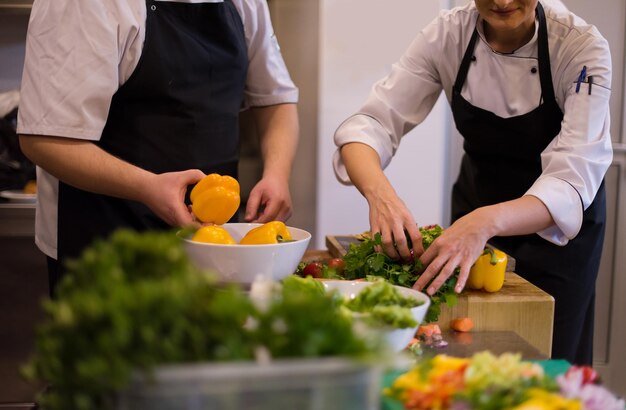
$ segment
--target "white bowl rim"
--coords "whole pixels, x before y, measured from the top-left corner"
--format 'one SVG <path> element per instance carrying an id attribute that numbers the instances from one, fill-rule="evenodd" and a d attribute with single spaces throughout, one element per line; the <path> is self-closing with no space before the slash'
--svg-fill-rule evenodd
<path id="1" fill-rule="evenodd" d="M 412 309 L 421 307 L 425 304 L 431 305 L 431 298 L 425 293 L 412 288 L 391 284 L 395 287 L 400 291 L 406 294 L 410 294 L 415 297 L 416 300 L 425 302 L 418 305 L 414 306 L 409 309 Z M 345 284 L 348 286 L 363 287 L 371 285 L 377 282 L 374 281 L 360 280 L 326 279 L 315 279 L 323 283 L 340 283 Z M 326 291 L 332 290 L 325 286 Z"/>
<path id="2" fill-rule="evenodd" d="M 232 244 L 220 244 L 204 242 L 194 241 L 189 238 L 180 235 L 181 229 L 176 234 L 184 241 L 195 245 L 204 246 L 231 248 L 232 247 L 260 247 L 283 246 L 288 246 L 288 245 L 305 241 L 309 241 L 312 237 L 311 233 L 303 229 L 286 225 L 290 232 L 297 232 L 304 235 L 304 237 L 300 239 L 295 239 L 291 241 L 275 243 L 273 244 L 242 244 L 238 243 Z M 247 225 L 252 229 L 264 225 L 264 223 L 244 223 L 238 222 L 236 223 L 227 223 L 219 226 L 226 228 L 228 226 L 242 226 Z"/>

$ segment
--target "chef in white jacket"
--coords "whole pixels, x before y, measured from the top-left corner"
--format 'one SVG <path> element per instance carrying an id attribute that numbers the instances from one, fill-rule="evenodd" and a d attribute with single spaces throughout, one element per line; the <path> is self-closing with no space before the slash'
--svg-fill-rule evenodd
<path id="1" fill-rule="evenodd" d="M 94 239 L 107 237 L 113 230 L 123 227 L 138 230 L 168 229 L 194 222 L 184 197 L 187 187 L 211 172 L 237 177 L 239 146 L 238 117 L 241 109 L 251 107 L 257 126 L 264 166 L 263 176 L 251 192 L 245 215 L 246 221 L 265 222 L 276 219 L 286 220 L 292 213 L 288 182 L 298 138 L 297 100 L 298 92 L 288 73 L 273 32 L 266 0 L 56 0 L 34 2 L 29 24 L 18 127 L 22 149 L 38 166 L 38 202 L 36 218 L 36 244 L 48 256 L 51 291 L 57 286 L 66 259 L 77 257 Z"/>
<path id="2" fill-rule="evenodd" d="M 604 177 L 612 159 L 609 112 L 611 65 L 608 43 L 597 30 L 554 0 L 476 0 L 464 6 L 444 11 L 421 31 L 387 77 L 376 83 L 361 110 L 341 124 L 334 136 L 337 147 L 333 165 L 339 181 L 354 184 L 369 202 L 371 231 L 382 233 L 384 251 L 392 257 L 408 259 L 415 255 L 428 267 L 413 287 L 434 293 L 458 266 L 460 271 L 456 292 L 463 290 L 471 266 L 489 241 L 515 258 L 517 272 L 556 298 L 552 356 L 580 364 L 591 364 L 595 283 L 600 261 L 606 219 Z M 450 103 L 456 127 L 464 138 L 464 154 L 461 170 L 452 192 L 452 223 L 426 252 L 422 250 L 418 224 L 383 172 L 400 145 L 401 138 L 427 116 L 443 89 Z M 410 237 L 414 249 L 409 249 L 405 233 Z"/>

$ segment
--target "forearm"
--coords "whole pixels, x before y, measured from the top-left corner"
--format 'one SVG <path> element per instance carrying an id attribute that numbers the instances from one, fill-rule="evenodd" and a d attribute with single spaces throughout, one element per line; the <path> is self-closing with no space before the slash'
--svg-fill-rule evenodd
<path id="1" fill-rule="evenodd" d="M 109 154 L 90 141 L 46 136 L 20 135 L 20 147 L 30 160 L 63 182 L 83 190 L 116 197 L 133 200 L 142 200 L 144 195 L 144 189 L 156 175 L 123 161 Z"/>
<path id="2" fill-rule="evenodd" d="M 341 147 L 341 156 L 351 181 L 366 199 L 370 203 L 376 198 L 385 198 L 389 195 L 396 195 L 395 191 L 390 183 L 384 174 L 380 164 L 380 159 L 376 151 L 368 145 L 360 143 L 349 143 Z"/>
<path id="3" fill-rule="evenodd" d="M 253 108 L 253 113 L 259 137 L 263 164 L 263 173 L 264 177 L 278 178 L 282 180 L 288 181 L 290 176 L 293 163 L 298 142 L 299 128 L 297 109 L 295 104 L 282 104 L 264 107 Z"/>
<path id="4" fill-rule="evenodd" d="M 490 238 L 494 236 L 512 236 L 532 234 L 546 229 L 555 223 L 548 209 L 541 200 L 531 195 L 527 195 L 520 198 L 513 200 L 480 208 L 469 214 L 475 216 L 481 221 L 486 237 Z"/>

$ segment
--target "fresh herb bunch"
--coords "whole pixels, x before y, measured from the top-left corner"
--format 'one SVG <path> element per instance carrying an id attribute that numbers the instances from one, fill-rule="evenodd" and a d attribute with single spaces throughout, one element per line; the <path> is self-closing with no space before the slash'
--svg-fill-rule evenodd
<path id="1" fill-rule="evenodd" d="M 351 244 L 349 250 L 343 258 L 345 263 L 344 278 L 350 280 L 372 277 L 381 277 L 393 284 L 411 288 L 425 269 L 417 257 L 411 263 L 392 259 L 384 253 L 376 251 L 376 247 L 382 246 L 382 238 L 379 232 L 372 237 L 365 237 L 360 244 Z M 458 277 L 458 270 L 449 278 L 431 298 L 431 304 L 424 320 L 425 323 L 436 322 L 440 314 L 440 306 L 443 302 L 452 307 L 458 302 L 454 290 Z M 428 248 L 436 238 L 442 234 L 443 230 L 438 224 L 426 227 L 419 227 L 424 249 Z"/>
<path id="2" fill-rule="evenodd" d="M 174 233 L 139 233 L 121 230 L 113 234 L 109 240 L 96 242 L 77 260 L 68 265 L 68 272 L 59 287 L 58 300 L 44 302 L 48 318 L 37 331 L 35 354 L 23 371 L 28 378 L 51 384 L 51 389 L 40 399 L 43 407 L 50 410 L 102 410 L 112 408 L 115 393 L 128 385 L 133 371 L 145 372 L 147 376 L 160 364 L 220 361 L 253 360 L 259 347 L 265 347 L 272 357 L 357 356 L 371 352 L 373 347 L 362 341 L 352 330 L 351 321 L 338 313 L 332 296 L 289 287 L 289 292 L 273 297 L 269 311 L 260 310 L 247 295 L 238 288 L 218 286 L 213 276 L 194 268 L 188 259 L 180 240 Z M 251 322 L 260 323 L 256 327 L 243 325 Z"/>

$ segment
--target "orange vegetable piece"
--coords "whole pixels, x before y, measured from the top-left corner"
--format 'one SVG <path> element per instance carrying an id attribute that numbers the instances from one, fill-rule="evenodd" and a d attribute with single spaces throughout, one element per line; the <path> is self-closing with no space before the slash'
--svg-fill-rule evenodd
<path id="1" fill-rule="evenodd" d="M 458 318 L 451 320 L 450 324 L 450 328 L 456 331 L 461 332 L 468 332 L 474 327 L 474 323 L 472 319 L 468 317 L 460 317 L 462 318 Z"/>
<path id="2" fill-rule="evenodd" d="M 427 324 L 419 326 L 418 330 L 417 331 L 417 336 L 421 336 L 430 337 L 437 334 L 441 335 L 441 330 L 438 324 L 432 324 Z"/>

